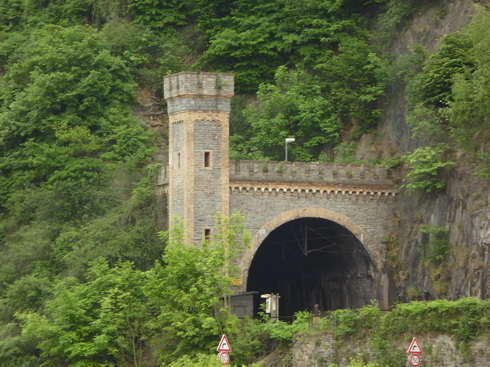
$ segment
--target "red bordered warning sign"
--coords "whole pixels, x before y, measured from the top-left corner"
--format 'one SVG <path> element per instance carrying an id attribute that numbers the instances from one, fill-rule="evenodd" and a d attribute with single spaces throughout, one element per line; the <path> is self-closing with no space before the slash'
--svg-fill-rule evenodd
<path id="1" fill-rule="evenodd" d="M 421 360 L 420 356 L 416 354 L 412 354 L 409 358 L 409 362 L 412 367 L 416 367 L 420 366 Z"/>
<path id="2" fill-rule="evenodd" d="M 227 338 L 226 334 L 223 334 L 217 349 L 218 352 L 230 352 L 232 351 L 231 346 Z"/>
<path id="3" fill-rule="evenodd" d="M 422 354 L 423 352 L 416 338 L 414 337 L 412 340 L 412 341 L 409 348 L 408 347 L 407 353 L 412 354 Z"/>
<path id="4" fill-rule="evenodd" d="M 220 352 L 218 355 L 218 359 L 220 360 L 223 365 L 228 365 L 230 361 L 230 357 L 228 353 L 229 352 Z"/>

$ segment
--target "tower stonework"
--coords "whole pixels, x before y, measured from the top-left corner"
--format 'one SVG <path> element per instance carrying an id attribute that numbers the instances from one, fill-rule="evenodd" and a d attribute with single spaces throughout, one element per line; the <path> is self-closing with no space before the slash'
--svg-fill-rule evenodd
<path id="1" fill-rule="evenodd" d="M 391 274 L 386 266 L 387 250 L 384 239 L 389 238 L 395 229 L 397 192 L 392 172 L 381 166 L 304 162 L 229 161 L 229 116 L 234 87 L 234 76 L 229 74 L 183 72 L 164 77 L 164 96 L 168 104 L 169 124 L 169 167 L 163 167 L 159 178 L 162 192 L 166 193 L 170 228 L 179 220 L 183 223 L 186 244 L 200 246 L 216 226 L 216 212 L 226 216 L 238 212 L 243 216 L 245 230 L 250 231 L 250 246 L 245 246 L 237 263 L 240 273 L 235 275 L 234 292 L 280 293 L 283 310 L 290 316 L 301 310 L 328 310 L 347 307 L 360 307 L 376 300 L 383 309 L 396 302 L 398 294 Z"/>
<path id="2" fill-rule="evenodd" d="M 231 99 L 234 93 L 234 78 L 232 74 L 183 72 L 164 77 L 164 97 L 167 102 L 169 118 L 169 175 L 168 187 L 169 201 L 168 205 L 170 226 L 178 219 L 185 223 L 184 229 L 185 241 L 189 244 L 200 245 L 204 238 L 211 235 L 211 231 L 215 225 L 217 212 L 229 216 L 229 118 Z"/>

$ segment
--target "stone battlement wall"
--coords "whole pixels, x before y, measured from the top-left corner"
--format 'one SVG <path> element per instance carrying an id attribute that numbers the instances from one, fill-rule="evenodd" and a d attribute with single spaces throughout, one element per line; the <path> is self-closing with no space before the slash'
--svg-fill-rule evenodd
<path id="1" fill-rule="evenodd" d="M 349 164 L 306 162 L 247 161 L 230 161 L 230 188 L 232 192 L 251 190 L 255 192 L 296 192 L 300 193 L 319 192 L 323 194 L 334 195 L 349 193 L 359 195 L 378 195 L 390 197 L 396 196 L 398 191 L 395 187 L 393 174 L 384 166 L 376 166 Z M 164 186 L 168 184 L 168 166 L 162 166 L 158 179 L 158 185 Z"/>
<path id="2" fill-rule="evenodd" d="M 234 94 L 234 78 L 233 74 L 219 73 L 205 73 L 183 72 L 177 74 L 169 75 L 164 78 L 164 94 L 168 104 L 168 113 L 171 114 L 183 111 L 219 111 L 230 112 L 230 99 Z"/>
<path id="3" fill-rule="evenodd" d="M 248 181 L 285 182 L 296 183 L 300 182 L 307 183 L 329 183 L 337 185 L 372 186 L 393 187 L 393 178 L 390 171 L 384 166 L 377 166 L 346 164 L 307 162 L 283 162 L 271 161 L 267 162 L 259 161 L 230 161 L 230 181 Z"/>

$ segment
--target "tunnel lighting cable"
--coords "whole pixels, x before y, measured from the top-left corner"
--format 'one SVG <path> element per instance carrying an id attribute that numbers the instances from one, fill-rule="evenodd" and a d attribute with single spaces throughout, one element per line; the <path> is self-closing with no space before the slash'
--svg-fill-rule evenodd
<path id="1" fill-rule="evenodd" d="M 303 248 L 300 240 L 296 235 L 297 231 L 291 231 L 295 239 L 295 243 L 297 243 L 300 249 L 304 256 L 307 256 L 307 254 Z M 302 235 L 302 231 L 301 222 L 300 224 L 300 229 L 301 235 Z M 300 236 L 302 237 L 304 236 Z"/>
<path id="2" fill-rule="evenodd" d="M 341 253 L 338 251 L 323 251 L 323 249 L 329 248 L 336 247 L 336 244 L 332 245 L 330 245 L 319 248 L 313 249 L 314 250 L 309 250 L 309 253 L 314 252 L 318 252 L 334 254 L 338 255 Z M 281 246 L 281 248 L 284 252 L 284 243 L 289 242 L 297 242 L 296 240 L 292 240 L 280 242 L 276 241 L 268 240 L 269 243 Z M 285 254 L 284 256 L 281 258 L 285 258 Z"/>
<path id="3" fill-rule="evenodd" d="M 327 237 L 317 233 L 320 236 L 318 237 L 309 237 L 310 240 L 314 240 L 322 238 L 327 239 L 346 238 L 353 238 L 353 237 L 357 240 L 358 240 L 356 236 L 352 234 L 347 234 L 332 236 L 331 235 Z M 291 231 L 289 232 L 293 234 L 298 233 L 298 231 Z M 293 240 L 285 240 L 285 242 L 289 242 Z M 330 240 L 330 242 L 334 242 L 332 241 Z"/>
<path id="4" fill-rule="evenodd" d="M 340 229 L 349 233 L 354 236 L 354 234 L 352 234 L 352 232 L 345 227 L 337 224 L 338 225 L 328 226 L 323 226 L 319 227 L 315 226 L 314 228 L 317 230 L 327 230 Z M 292 228 L 291 230 L 290 228 L 290 232 L 293 232 Z M 310 228 L 312 228 L 311 226 Z"/>
<path id="5" fill-rule="evenodd" d="M 298 244 L 299 247 L 304 256 L 308 256 L 309 253 L 318 252 L 336 254 L 340 252 L 326 251 L 324 250 L 339 245 L 331 239 L 340 238 L 354 238 L 358 241 L 357 237 L 348 230 L 343 226 L 337 224 L 333 226 L 320 227 L 315 229 L 304 224 L 303 228 L 303 223 L 299 223 L 299 230 L 294 231 L 290 228 L 289 232 L 293 235 L 294 239 L 292 241 Z M 331 245 L 321 247 L 310 250 L 308 250 L 308 237 L 307 235 L 308 229 L 320 237 L 309 238 L 312 240 L 324 239 L 330 242 Z M 331 228 L 339 229 L 339 227 L 343 230 L 347 232 L 347 234 L 332 236 L 327 237 L 318 232 L 318 230 L 333 229 Z M 285 240 L 283 236 L 283 241 L 281 242 L 271 241 L 271 243 L 282 245 L 287 242 L 291 242 L 291 240 Z M 299 232 L 301 233 L 301 241 L 297 236 L 298 231 Z M 302 242 L 305 246 L 303 248 Z"/>
<path id="6" fill-rule="evenodd" d="M 345 227 L 341 225 L 337 224 L 333 225 L 321 226 L 314 226 L 315 229 L 320 230 L 330 230 L 334 229 L 346 231 L 350 233 L 353 233 Z"/>
<path id="7" fill-rule="evenodd" d="M 301 237 L 302 241 L 300 241 L 296 235 L 297 231 L 291 231 L 291 232 L 295 238 L 295 242 L 297 243 L 301 250 L 304 256 L 308 256 L 308 254 L 315 252 L 320 252 L 338 254 L 338 252 L 323 251 L 326 249 L 337 246 L 337 243 L 331 240 L 332 236 L 326 237 L 319 233 L 309 226 L 300 224 L 299 228 L 301 233 Z M 319 236 L 313 239 L 318 239 L 320 238 L 328 241 L 332 244 L 318 248 L 310 250 L 308 248 L 308 229 Z M 350 237 L 353 235 L 344 235 L 342 236 L 335 236 L 338 237 L 344 237 L 348 236 Z"/>

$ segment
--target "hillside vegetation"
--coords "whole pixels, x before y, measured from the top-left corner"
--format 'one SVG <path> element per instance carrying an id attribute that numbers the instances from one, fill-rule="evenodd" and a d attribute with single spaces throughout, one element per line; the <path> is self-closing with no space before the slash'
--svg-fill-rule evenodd
<path id="1" fill-rule="evenodd" d="M 191 365 L 213 350 L 221 332 L 244 336 L 243 345 L 237 344 L 234 360 L 247 365 L 266 352 L 272 339 L 287 341 L 306 324 L 307 315 L 291 326 L 264 321 L 241 324 L 221 306 L 220 298 L 226 297 L 232 269 L 225 269 L 224 247 L 237 247 L 247 239 L 236 216 L 225 241 L 198 249 L 183 248 L 178 236 L 171 242 L 159 232 L 163 229 L 161 198 L 154 189 L 160 165 L 155 161 L 157 134 L 144 127 L 137 114 L 137 91 L 146 90 L 165 108 L 161 93 L 162 76 L 183 70 L 233 72 L 237 79 L 231 119 L 231 157 L 242 159 L 282 159 L 284 137 L 297 138 L 289 153 L 294 160 L 355 162 L 356 144 L 363 134 L 375 131 L 387 99 L 387 87 L 395 82 L 406 86 L 410 102 L 410 125 L 421 146 L 413 152 L 400 151 L 386 163 L 393 167 L 404 165 L 411 169 L 403 185 L 410 190 L 438 191 L 445 186 L 440 172 L 454 164 L 456 150 L 468 152 L 483 178 L 489 175 L 490 73 L 490 14 L 481 6 L 470 26 L 441 40 L 441 46 L 434 55 L 417 48 L 403 63 L 390 54 L 390 45 L 400 31 L 427 2 L 422 0 L 167 0 L 64 0 L 0 0 L 0 311 L 0 365 L 13 367 L 50 366 L 120 366 Z"/>

